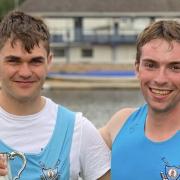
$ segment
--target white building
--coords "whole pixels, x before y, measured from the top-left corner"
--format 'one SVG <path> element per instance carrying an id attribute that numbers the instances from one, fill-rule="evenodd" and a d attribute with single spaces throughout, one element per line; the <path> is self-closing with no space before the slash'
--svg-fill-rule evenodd
<path id="1" fill-rule="evenodd" d="M 136 50 L 135 48 L 135 44 L 137 36 L 150 22 L 160 18 L 180 18 L 180 0 L 152 0 L 150 1 L 144 0 L 83 0 L 27 0 L 22 4 L 21 9 L 29 13 L 43 17 L 48 25 L 51 33 L 51 46 L 54 53 L 56 62 L 69 63 L 109 63 L 120 64 L 127 63 L 129 64 L 134 63 Z"/>

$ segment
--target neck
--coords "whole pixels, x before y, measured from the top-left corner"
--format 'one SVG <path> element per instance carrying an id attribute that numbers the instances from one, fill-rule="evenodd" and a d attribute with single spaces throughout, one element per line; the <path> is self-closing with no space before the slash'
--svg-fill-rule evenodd
<path id="1" fill-rule="evenodd" d="M 179 109 L 175 108 L 177 109 L 173 109 L 173 112 L 161 113 L 157 113 L 151 112 L 151 110 L 148 111 L 148 114 L 145 127 L 145 133 L 148 138 L 154 141 L 164 141 L 170 138 L 179 130 L 180 130 L 180 124 L 179 113 Z"/>
<path id="2" fill-rule="evenodd" d="M 18 115 L 29 115 L 34 114 L 40 111 L 44 107 L 45 103 L 45 99 L 43 97 L 39 96 L 34 98 L 34 99 L 18 101 L 18 100 L 8 97 L 1 92 L 0 93 L 0 106 L 6 111 L 11 114 Z"/>

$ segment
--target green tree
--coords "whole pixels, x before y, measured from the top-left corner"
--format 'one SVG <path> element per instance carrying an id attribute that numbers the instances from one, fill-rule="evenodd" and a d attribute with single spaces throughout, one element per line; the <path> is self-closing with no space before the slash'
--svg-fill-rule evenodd
<path id="1" fill-rule="evenodd" d="M 19 1 L 15 0 L 0 0 L 0 19 L 9 11 L 14 9 L 16 5 L 16 3 L 19 3 L 19 5 L 24 1 L 26 0 L 17 0 Z"/>

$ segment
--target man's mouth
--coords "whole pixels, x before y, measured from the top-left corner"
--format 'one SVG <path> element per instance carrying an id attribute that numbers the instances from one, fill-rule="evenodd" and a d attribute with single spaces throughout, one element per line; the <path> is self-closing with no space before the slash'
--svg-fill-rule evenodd
<path id="1" fill-rule="evenodd" d="M 26 81 L 28 80 L 24 81 L 20 80 L 21 81 L 17 80 L 14 82 L 21 83 L 33 83 L 34 81 L 30 80 Z"/>
<path id="2" fill-rule="evenodd" d="M 158 89 L 150 88 L 150 89 L 152 93 L 157 95 L 164 96 L 169 95 L 172 91 L 173 90 L 168 90 Z"/>

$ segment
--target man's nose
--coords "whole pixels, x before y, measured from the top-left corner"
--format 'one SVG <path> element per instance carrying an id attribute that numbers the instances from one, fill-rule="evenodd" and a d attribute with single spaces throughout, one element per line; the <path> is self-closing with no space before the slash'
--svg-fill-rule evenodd
<path id="1" fill-rule="evenodd" d="M 32 71 L 30 67 L 27 63 L 24 63 L 23 65 L 22 63 L 19 69 L 19 75 L 22 77 L 27 78 L 31 76 L 32 75 Z"/>
<path id="2" fill-rule="evenodd" d="M 161 69 L 159 69 L 155 75 L 155 79 L 154 79 L 156 83 L 162 85 L 167 83 L 168 81 L 167 73 L 165 69 L 163 68 Z"/>

